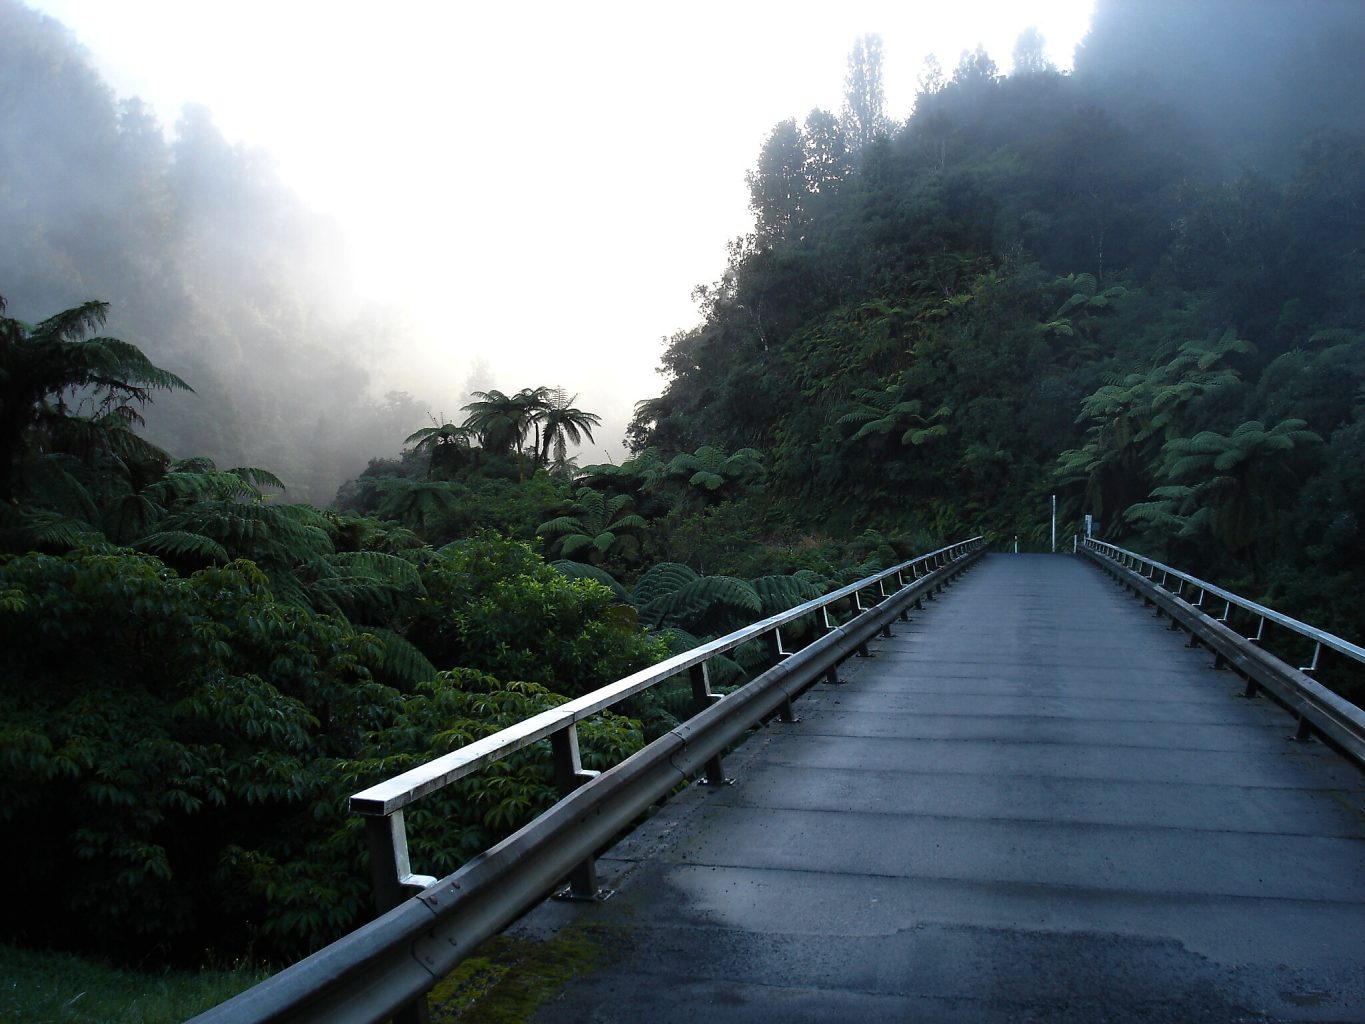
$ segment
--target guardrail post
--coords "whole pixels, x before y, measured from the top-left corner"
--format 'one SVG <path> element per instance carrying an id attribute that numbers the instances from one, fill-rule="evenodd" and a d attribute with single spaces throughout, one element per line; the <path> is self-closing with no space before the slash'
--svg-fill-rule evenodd
<path id="1" fill-rule="evenodd" d="M 364 820 L 366 840 L 370 856 L 372 883 L 372 897 L 376 916 L 381 916 L 404 901 L 409 895 L 401 879 L 411 874 L 409 863 L 403 810 L 399 809 L 385 816 L 366 816 Z"/>
<path id="2" fill-rule="evenodd" d="M 878 581 L 878 592 L 881 599 L 876 603 L 881 604 L 890 596 L 886 591 L 885 578 Z M 884 638 L 889 638 L 893 636 L 890 620 L 881 627 L 880 635 Z"/>
<path id="3" fill-rule="evenodd" d="M 788 651 L 784 648 L 780 631 L 780 627 L 774 627 L 765 637 L 771 665 L 775 667 L 795 652 Z"/>
<path id="4" fill-rule="evenodd" d="M 793 654 L 783 648 L 779 627 L 775 627 L 765 635 L 771 665 L 776 666 Z M 793 723 L 798 720 L 795 714 L 790 698 L 785 698 L 778 710 L 779 720 L 785 723 Z"/>
<path id="5" fill-rule="evenodd" d="M 426 876 L 413 876 L 410 869 L 403 811 L 399 809 L 387 815 L 367 815 L 364 819 L 366 840 L 370 855 L 373 890 L 372 896 L 377 918 L 400 904 L 415 891 L 424 887 L 420 884 L 404 883 L 404 878 L 421 878 L 427 882 Z M 422 996 L 399 1010 L 393 1018 L 395 1024 L 429 1024 L 429 1010 L 426 998 Z M 430 877 L 429 882 L 433 884 L 437 880 Z"/>
<path id="6" fill-rule="evenodd" d="M 692 666 L 688 671 L 692 687 L 694 714 L 699 713 L 721 699 L 722 695 L 712 693 L 710 689 L 709 676 L 705 661 L 700 664 Z M 714 787 L 728 784 L 732 781 L 726 778 L 721 757 L 717 755 L 706 762 L 706 783 Z"/>
<path id="7" fill-rule="evenodd" d="M 600 773 L 582 769 L 577 733 L 575 723 L 550 735 L 556 787 L 562 796 L 567 796 Z M 568 886 L 556 894 L 559 898 L 577 900 L 603 900 L 612 894 L 599 888 L 594 856 L 590 856 L 570 871 Z"/>
<path id="8" fill-rule="evenodd" d="M 1309 665 L 1299 667 L 1299 671 L 1310 676 L 1318 670 L 1318 665 L 1322 647 L 1321 641 L 1315 643 L 1312 659 Z"/>
<path id="9" fill-rule="evenodd" d="M 832 632 L 836 627 L 830 616 L 828 604 L 821 607 L 821 626 L 825 634 Z M 826 671 L 826 682 L 832 685 L 838 685 L 842 682 L 838 674 L 838 663 L 836 662 Z"/>

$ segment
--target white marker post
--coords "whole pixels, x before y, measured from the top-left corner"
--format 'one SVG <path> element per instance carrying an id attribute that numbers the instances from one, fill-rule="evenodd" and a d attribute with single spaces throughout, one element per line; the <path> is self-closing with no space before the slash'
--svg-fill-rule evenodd
<path id="1" fill-rule="evenodd" d="M 1056 553 L 1056 496 L 1055 493 L 1052 497 L 1051 539 L 1051 547 L 1052 553 Z"/>

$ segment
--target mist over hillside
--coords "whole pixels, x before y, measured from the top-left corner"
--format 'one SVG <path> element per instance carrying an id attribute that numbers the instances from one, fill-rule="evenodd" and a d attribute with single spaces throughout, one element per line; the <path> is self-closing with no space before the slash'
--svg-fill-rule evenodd
<path id="1" fill-rule="evenodd" d="M 1052 495 L 1065 522 L 1093 515 L 1109 537 L 1232 582 L 1355 636 L 1365 621 L 1350 607 L 1362 554 L 1360 440 L 1365 418 L 1365 63 L 1365 5 L 1344 3 L 1100 1 L 1070 75 L 1043 60 L 1037 37 L 1021 36 L 1009 74 L 980 48 L 943 72 L 930 68 L 908 122 L 886 122 L 875 90 L 848 104 L 879 132 L 817 110 L 774 126 L 750 175 L 754 232 L 733 244 L 726 274 L 706 290 L 702 322 L 672 337 L 662 360 L 669 379 L 661 395 L 641 404 L 630 434 L 637 451 L 665 457 L 706 444 L 770 454 L 769 489 L 827 528 L 859 529 L 908 520 L 932 524 L 939 534 L 1043 538 Z"/>
<path id="2" fill-rule="evenodd" d="M 267 465 L 288 483 L 290 498 L 323 503 L 373 455 L 396 453 L 403 437 L 426 420 L 426 406 L 406 394 L 375 395 L 368 366 L 402 359 L 402 326 L 390 311 L 360 305 L 337 227 L 310 212 L 278 179 L 266 154 L 227 143 L 206 108 L 188 107 L 168 134 L 139 99 L 116 99 L 69 30 L 13 0 L 0 0 L 0 252 L 0 290 L 15 317 L 35 321 L 93 298 L 111 302 L 109 332 L 142 348 L 152 359 L 188 380 L 196 393 L 161 396 L 147 411 L 147 437 L 178 455 L 207 455 L 223 465 Z"/>
<path id="3" fill-rule="evenodd" d="M 1365 84 L 1365 17 L 1357 0 L 1199 0 L 1100 0 L 1089 34 L 1076 51 L 1075 76 L 1096 86 L 1107 108 L 1128 117 L 1182 122 L 1204 158 L 1220 174 L 1233 177 L 1245 171 L 1282 175 L 1293 171 L 1303 141 L 1330 131 L 1361 130 Z"/>

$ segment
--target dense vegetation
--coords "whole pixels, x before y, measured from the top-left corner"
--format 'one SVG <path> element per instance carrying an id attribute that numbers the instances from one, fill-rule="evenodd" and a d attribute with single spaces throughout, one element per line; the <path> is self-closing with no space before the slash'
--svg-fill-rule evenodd
<path id="1" fill-rule="evenodd" d="M 1354 639 L 1365 635 L 1360 589 L 1365 453 L 1365 143 L 1359 109 L 1362 18 L 1322 4 L 1277 34 L 1280 6 L 1219 0 L 1173 26 L 1161 7 L 1108 0 L 1070 75 L 1048 67 L 1035 34 L 1022 37 L 1008 77 L 979 49 L 945 76 L 928 67 L 913 117 L 899 124 L 883 109 L 878 41 L 856 45 L 845 108 L 777 124 L 750 174 L 755 230 L 732 244 L 724 278 L 697 290 L 702 320 L 668 342 L 664 393 L 639 404 L 626 462 L 579 467 L 571 449 L 600 425 L 569 390 L 541 385 L 476 392 L 458 422 L 428 423 L 399 396 L 384 413 L 398 458 L 376 458 L 324 508 L 285 500 L 297 466 L 382 452 L 343 424 L 375 417 L 346 358 L 286 394 L 316 420 L 326 448 L 243 432 L 221 411 L 235 377 L 199 344 L 154 349 L 101 334 L 110 307 L 89 299 L 47 211 L 0 202 L 0 227 L 22 240 L 1 262 L 0 357 L 0 823 L 27 841 L 5 845 L 0 865 L 25 882 L 11 902 L 2 938 L 32 946 L 70 942 L 52 908 L 81 914 L 84 945 L 119 957 L 294 956 L 359 923 L 367 903 L 362 841 L 344 798 L 369 783 L 897 558 L 971 532 L 1040 546 L 1053 492 L 1069 525 L 1093 513 L 1104 534 L 1209 575 Z M 133 198 L 86 218 L 132 256 L 111 288 L 125 297 L 134 341 L 169 291 L 186 328 L 224 301 L 214 324 L 255 324 L 229 348 L 249 364 L 281 330 L 326 341 L 289 298 L 269 291 L 270 267 L 233 250 L 222 258 L 247 279 L 233 295 L 195 291 L 196 195 L 219 195 L 192 167 L 245 169 L 242 153 L 196 162 L 195 145 L 214 147 L 207 121 L 182 125 L 173 158 L 133 105 L 115 117 L 104 87 L 22 9 L 0 0 L 0 45 L 27 56 L 8 118 L 39 94 L 88 114 L 89 151 L 119 154 L 109 170 Z M 408 817 L 415 865 L 441 873 L 528 819 L 555 796 L 545 760 L 531 749 L 422 803 Z M 683 687 L 651 695 L 582 727 L 584 764 L 608 766 L 672 724 L 688 702 Z M 176 459 L 139 429 L 153 397 L 185 418 Z M 737 683 L 765 663 L 756 644 L 712 665 L 719 684 Z M 4 180 L 15 195 L 46 173 L 80 177 L 82 151 Z M 131 229 L 143 201 L 171 212 L 157 234 Z M 1224 56 L 1215 33 L 1242 24 L 1237 62 Z M 239 450 L 270 467 L 220 468 Z M 0 166 L 24 164 L 0 132 Z M 1236 87 L 1250 64 L 1261 70 L 1254 90 Z"/>
<path id="2" fill-rule="evenodd" d="M 756 230 L 733 244 L 725 277 L 699 291 L 703 321 L 671 339 L 664 360 L 671 382 L 660 397 L 641 403 L 631 434 L 636 450 L 687 451 L 702 443 L 767 453 L 770 490 L 825 527 L 902 529 L 909 525 L 1042 542 L 1050 494 L 1059 493 L 1065 523 L 1093 513 L 1106 534 L 1218 578 L 1348 635 L 1361 636 L 1365 613 L 1359 601 L 1362 409 L 1365 405 L 1364 138 L 1358 97 L 1365 82 L 1353 53 L 1365 30 L 1357 7 L 1324 4 L 1288 17 L 1278 4 L 1209 3 L 1176 19 L 1165 5 L 1102 3 L 1073 75 L 1049 68 L 1032 39 L 1022 39 L 1008 78 L 980 51 L 966 55 L 948 78 L 929 68 L 912 118 L 867 140 L 822 110 L 775 126 L 750 177 Z"/>
<path id="3" fill-rule="evenodd" d="M 11 902 L 6 937 L 32 944 L 71 942 L 65 911 L 81 917 L 80 943 L 112 954 L 297 956 L 361 922 L 367 907 L 363 844 L 345 797 L 371 783 L 630 673 L 712 634 L 820 593 L 831 579 L 811 569 L 744 580 L 664 561 L 641 573 L 647 527 L 617 466 L 576 475 L 564 447 L 597 421 L 554 388 L 481 393 L 464 424 L 418 429 L 400 474 L 366 477 L 358 501 L 375 501 L 379 517 L 281 502 L 277 477 L 256 467 L 221 469 L 205 457 L 176 460 L 133 430 L 153 395 L 190 387 L 126 342 L 99 334 L 107 307 L 93 301 L 33 324 L 9 317 L 0 299 L 0 694 L 7 710 L 0 732 L 0 821 L 28 841 L 5 846 L 0 865 L 27 883 Z M 430 871 L 447 872 L 555 800 L 548 761 L 533 748 L 424 801 L 409 815 L 414 857 Z M 723 457 L 706 449 L 662 467 L 643 509 L 653 520 L 668 506 L 679 523 L 715 516 L 717 500 L 761 471 L 754 452 Z M 607 768 L 674 723 L 689 699 L 681 683 L 581 726 L 584 764 Z M 757 646 L 717 664 L 717 683 L 735 683 L 767 657 Z M 610 497 L 585 482 L 618 474 Z M 563 558 L 549 565 L 530 541 Z M 629 590 L 608 571 L 639 577 Z M 492 522 L 525 541 L 487 531 Z"/>

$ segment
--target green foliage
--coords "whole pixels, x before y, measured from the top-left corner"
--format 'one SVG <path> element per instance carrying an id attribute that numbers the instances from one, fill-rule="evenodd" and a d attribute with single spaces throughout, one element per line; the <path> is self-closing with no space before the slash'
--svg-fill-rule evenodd
<path id="1" fill-rule="evenodd" d="M 442 437 L 454 437 L 453 430 L 463 439 L 477 439 L 484 449 L 494 454 L 511 454 L 516 456 L 519 480 L 523 478 L 522 457 L 529 452 L 535 468 L 568 468 L 567 445 L 593 441 L 593 429 L 601 424 L 600 416 L 574 407 L 577 395 L 570 396 L 561 388 L 540 387 L 523 389 L 511 397 L 497 390 L 473 393 L 478 400 L 463 408 L 470 413 L 462 428 L 442 427 L 418 431 L 407 440 L 429 445 Z"/>
<path id="2" fill-rule="evenodd" d="M 599 424 L 560 388 L 476 392 L 463 425 L 439 422 L 410 434 L 402 459 L 375 462 L 344 494 L 348 515 L 279 502 L 272 474 L 195 459 L 177 463 L 131 430 L 152 391 L 184 386 L 123 342 L 91 337 L 104 307 L 88 303 L 35 326 L 0 317 L 0 551 L 0 682 L 9 712 L 0 728 L 0 822 L 36 841 L 4 850 L 9 876 L 25 878 L 7 933 L 42 942 L 52 902 L 89 922 L 91 943 L 126 950 L 255 947 L 280 957 L 306 949 L 358 921 L 366 906 L 359 826 L 343 812 L 347 793 L 675 653 L 967 532 L 1042 539 L 1049 495 L 1060 495 L 1064 521 L 1096 513 L 1104 530 L 1349 636 L 1365 633 L 1358 566 L 1365 564 L 1365 337 L 1362 333 L 1362 141 L 1357 135 L 1318 138 L 1281 177 L 1226 176 L 1228 156 L 1174 121 L 1157 126 L 1096 79 L 1053 74 L 1023 39 L 1015 75 L 1003 79 L 985 51 L 966 54 L 949 81 L 931 73 L 909 123 L 879 121 L 879 54 L 864 40 L 844 122 L 821 110 L 775 127 L 750 178 L 755 232 L 732 243 L 722 279 L 697 290 L 702 322 L 668 341 L 666 392 L 638 404 L 627 462 L 575 470 L 568 451 Z M 555 797 L 543 751 L 532 747 L 411 810 L 413 866 L 438 874 L 523 822 Z M 613 764 L 691 708 L 687 686 L 652 691 L 629 708 L 644 724 L 610 716 L 581 726 L 585 764 Z M 717 685 L 739 683 L 768 664 L 765 646 L 750 642 L 710 664 Z M 561 556 L 547 566 L 532 541 Z"/>
<path id="3" fill-rule="evenodd" d="M 569 923 L 544 942 L 499 935 L 482 944 L 429 994 L 432 1024 L 518 1024 L 533 1019 L 539 1009 L 553 1001 L 569 981 L 590 974 L 602 960 L 603 951 L 591 932 L 579 925 Z"/>
<path id="4" fill-rule="evenodd" d="M 429 475 L 460 468 L 466 461 L 475 432 L 472 428 L 446 423 L 419 429 L 405 438 L 404 444 L 413 446 L 413 453 L 424 455 L 427 459 Z"/>
<path id="5" fill-rule="evenodd" d="M 1226 435 L 1206 430 L 1187 438 L 1178 436 L 1165 445 L 1160 477 L 1171 482 L 1153 490 L 1155 501 L 1131 506 L 1125 515 L 1129 522 L 1150 524 L 1184 539 L 1197 539 L 1206 531 L 1233 555 L 1245 554 L 1268 531 L 1274 534 L 1280 513 L 1297 489 L 1299 471 L 1308 452 L 1322 444 L 1322 438 L 1305 428 L 1305 421 L 1291 418 L 1268 429 L 1259 421 L 1247 421 Z"/>
<path id="6" fill-rule="evenodd" d="M 751 621 L 761 616 L 762 601 L 752 585 L 733 577 L 719 576 L 694 577 L 689 580 L 682 571 L 687 567 L 665 563 L 663 567 L 670 571 L 667 576 L 661 574 L 650 579 L 652 595 L 648 600 L 640 600 L 641 619 L 655 626 L 672 624 L 715 632 L 724 632 L 724 629 L 708 629 L 736 619 Z M 656 565 L 651 572 L 662 568 Z"/>
<path id="7" fill-rule="evenodd" d="M 64 556 L 28 555 L 0 563 L 0 591 L 19 592 L 0 619 L 0 644 L 8 653 L 0 685 L 9 708 L 0 749 L 6 767 L 1 815 L 7 827 L 32 836 L 32 842 L 6 850 L 6 869 L 33 882 L 33 899 L 21 897 L 13 922 L 35 940 L 53 917 L 52 900 L 82 918 L 89 941 L 114 948 L 173 943 L 201 929 L 223 928 L 224 944 L 243 941 L 242 921 L 266 915 L 266 908 L 225 883 L 232 849 L 281 854 L 309 816 L 311 804 L 335 785 L 328 759 L 354 754 L 397 697 L 371 679 L 377 644 L 337 620 L 274 601 L 263 573 L 244 561 L 181 578 L 150 556 L 99 547 Z M 336 912 L 353 917 L 359 904 L 340 902 Z M 318 932 L 292 937 L 315 942 Z"/>
<path id="8" fill-rule="evenodd" d="M 629 595 L 626 589 L 608 572 L 597 566 L 561 559 L 550 563 L 552 568 L 571 579 L 588 579 L 596 581 L 611 590 L 614 596 L 622 602 L 629 602 Z"/>
<path id="9" fill-rule="evenodd" d="M 368 904 L 358 825 L 344 810 L 348 793 L 562 702 L 542 681 L 575 694 L 604 684 L 662 657 L 664 646 L 612 609 L 611 591 L 594 581 L 570 581 L 547 566 L 525 545 L 485 535 L 416 562 L 371 549 L 331 555 L 352 579 L 381 580 L 405 595 L 402 614 L 416 619 L 406 632 L 358 629 L 338 614 L 321 614 L 277 598 L 266 575 L 245 559 L 181 576 L 152 556 L 106 546 L 57 555 L 29 554 L 0 561 L 0 647 L 6 651 L 0 694 L 10 711 L 0 732 L 0 822 L 32 840 L 5 848 L 3 867 L 34 884 L 14 901 L 9 931 L 32 941 L 68 940 L 45 930 L 54 904 L 84 920 L 83 942 L 110 951 L 255 948 L 259 954 L 295 956 L 358 924 Z M 440 874 L 520 825 L 554 800 L 545 753 L 534 747 L 473 777 L 410 813 L 414 856 Z M 608 714 L 579 727 L 585 765 L 607 768 L 643 742 L 638 724 Z M 310 586 L 341 604 L 343 575 Z M 408 696 L 376 681 L 377 676 L 403 683 Z M 460 669 L 437 674 L 432 658 Z"/>
<path id="10" fill-rule="evenodd" d="M 485 672 L 502 679 L 528 680 L 572 697 L 590 691 L 660 659 L 663 649 L 613 612 L 613 591 L 589 578 L 570 579 L 548 566 L 528 545 L 485 533 L 446 546 L 420 569 L 426 594 L 406 635 L 437 665 L 459 666 Z"/>
<path id="11" fill-rule="evenodd" d="M 634 543 L 634 536 L 647 528 L 646 520 L 632 511 L 634 502 L 629 495 L 621 494 L 611 497 L 587 487 L 577 489 L 573 501 L 561 507 L 559 515 L 537 527 L 537 534 L 550 540 L 552 548 L 567 559 L 585 558 L 594 564 L 626 545 Z"/>
<path id="12" fill-rule="evenodd" d="M 710 504 L 734 496 L 740 488 L 756 486 L 763 476 L 762 453 L 752 448 L 742 448 L 730 454 L 714 446 L 704 445 L 692 453 L 680 453 L 668 463 L 665 472 L 669 479 L 683 481 L 692 492 L 700 496 L 703 503 Z"/>
<path id="13" fill-rule="evenodd" d="M 900 443 L 904 445 L 921 445 L 947 434 L 948 426 L 941 421 L 952 415 L 948 406 L 941 406 L 927 419 L 921 416 L 922 402 L 917 399 L 898 401 L 899 389 L 894 386 L 883 391 L 858 389 L 853 393 L 857 403 L 853 409 L 838 417 L 836 424 L 858 427 L 849 439 L 854 441 L 896 433 L 900 433 Z"/>
<path id="14" fill-rule="evenodd" d="M 127 462 L 155 463 L 168 461 L 165 453 L 141 440 L 128 427 L 141 419 L 138 409 L 149 401 L 154 391 L 191 390 L 178 376 L 155 365 L 135 346 L 111 337 L 85 337 L 105 324 L 109 304 L 91 301 L 59 313 L 35 325 L 4 316 L 6 302 L 0 296 L 0 502 L 16 497 L 16 477 L 21 477 L 25 463 L 48 452 L 59 452 L 88 463 L 102 455 Z"/>

